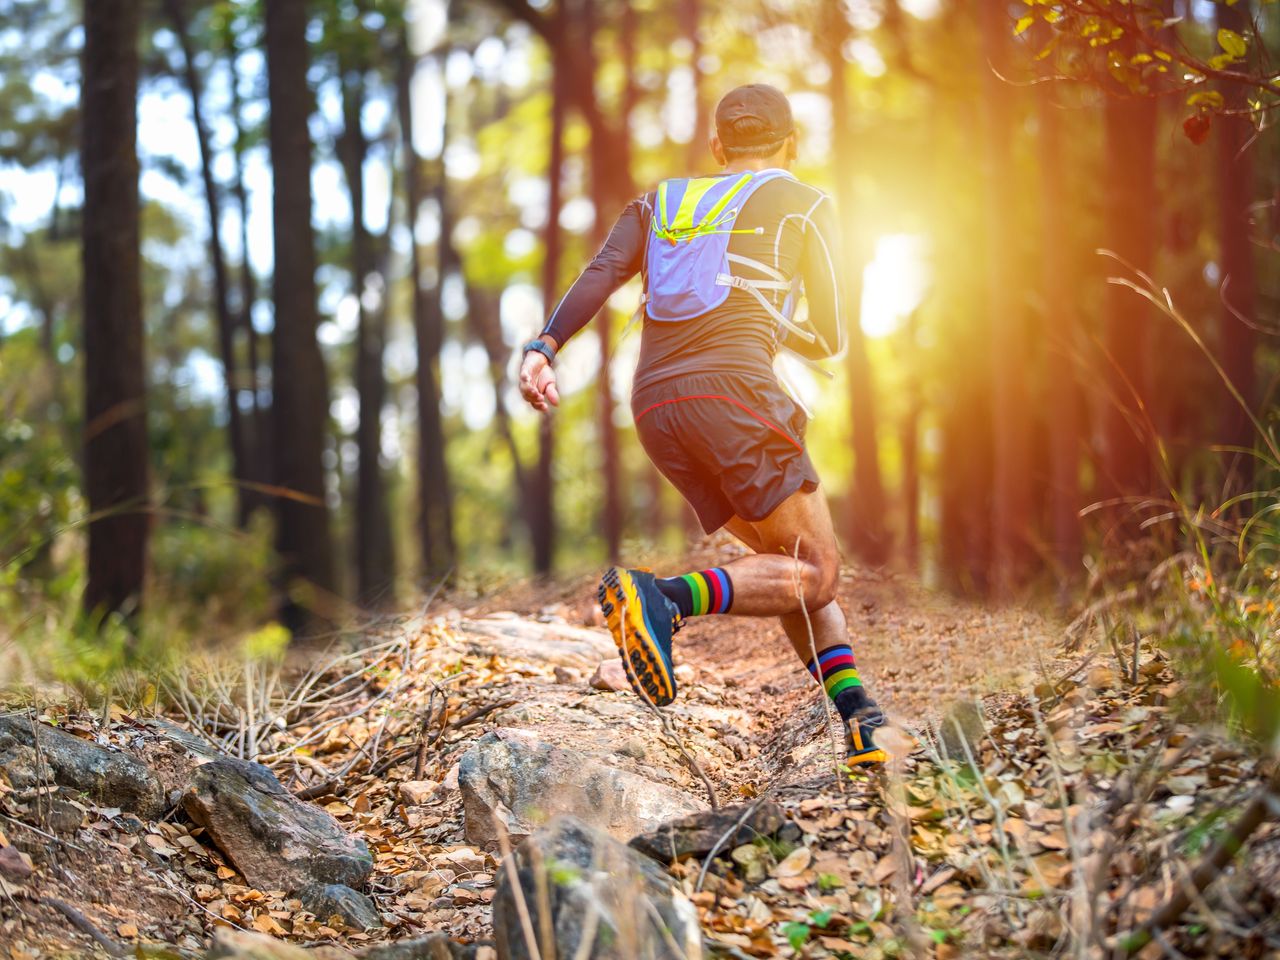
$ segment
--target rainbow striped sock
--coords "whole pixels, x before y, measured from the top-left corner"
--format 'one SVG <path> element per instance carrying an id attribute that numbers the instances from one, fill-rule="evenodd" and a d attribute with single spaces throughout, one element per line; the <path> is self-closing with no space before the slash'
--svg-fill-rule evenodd
<path id="1" fill-rule="evenodd" d="M 851 647 L 847 645 L 839 645 L 823 650 L 818 656 L 817 663 L 811 660 L 807 665 L 811 675 L 823 685 L 830 699 L 837 702 L 843 718 L 846 704 L 850 706 L 867 701 L 864 693 L 861 688 L 863 684 L 855 663 Z M 840 696 L 846 691 L 854 691 L 852 695 Z"/>
<path id="2" fill-rule="evenodd" d="M 678 608 L 682 617 L 729 613 L 733 599 L 733 587 L 727 571 L 721 567 L 675 577 L 655 580 L 656 585 Z"/>

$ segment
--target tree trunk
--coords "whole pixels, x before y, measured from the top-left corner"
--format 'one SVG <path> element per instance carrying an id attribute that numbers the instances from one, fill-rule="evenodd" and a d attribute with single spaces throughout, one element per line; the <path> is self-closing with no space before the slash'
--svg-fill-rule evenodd
<path id="1" fill-rule="evenodd" d="M 986 301 L 991 321 L 990 377 L 992 385 L 993 474 L 992 587 L 997 598 L 1005 598 L 1026 579 L 1029 569 L 1031 534 L 1030 431 L 1028 395 L 1025 368 L 1029 361 L 1026 330 L 1014 288 L 1018 271 L 1009 269 L 1016 247 L 1007 193 L 1014 176 L 1012 166 L 1012 90 L 1005 79 L 1010 30 L 1009 13 L 999 4 L 978 3 L 983 55 L 983 120 L 986 263 Z"/>
<path id="2" fill-rule="evenodd" d="M 885 500 L 879 460 L 874 386 L 860 319 L 863 268 L 866 258 L 865 240 L 860 231 L 845 231 L 842 256 L 845 273 L 847 336 L 846 366 L 848 378 L 854 468 L 847 532 L 848 543 L 861 562 L 879 566 L 888 560 L 892 541 L 885 524 Z M 838 209 L 845 223 L 856 206 L 851 173 L 856 167 L 855 146 L 847 94 L 847 70 L 842 48 L 851 28 L 840 4 L 828 4 L 824 52 L 829 68 L 828 96 L 831 107 L 833 147 L 831 172 Z"/>
<path id="3" fill-rule="evenodd" d="M 243 427 L 240 394 L 242 383 L 235 352 L 235 323 L 229 301 L 229 281 L 221 238 L 221 209 L 218 190 L 213 171 L 213 155 L 203 108 L 201 79 L 197 67 L 183 0 L 166 0 L 165 6 L 182 50 L 185 81 L 191 101 L 193 121 L 197 137 L 209 228 L 209 253 L 213 278 L 214 308 L 219 349 L 223 366 L 228 418 L 228 431 L 232 460 L 232 472 L 236 488 L 239 526 L 245 525 L 254 504 L 253 475 L 249 442 Z"/>
<path id="4" fill-rule="evenodd" d="M 233 153 L 234 162 L 233 187 L 239 217 L 241 249 L 239 324 L 246 343 L 247 380 L 246 385 L 250 392 L 251 429 L 249 430 L 252 478 L 255 483 L 261 485 L 269 481 L 270 448 L 269 443 L 269 426 L 260 395 L 261 362 L 259 337 L 252 321 L 252 312 L 258 298 L 254 272 L 249 257 L 249 201 L 244 179 L 243 160 L 248 145 L 242 117 L 242 104 L 239 91 L 239 59 L 241 54 L 234 32 L 228 30 L 228 43 L 231 51 L 230 70 L 231 113 L 236 132 Z M 256 503 L 262 503 L 262 496 L 256 496 Z"/>
<path id="5" fill-rule="evenodd" d="M 907 319 L 903 332 L 904 347 L 902 361 L 907 372 L 906 399 L 907 407 L 901 427 L 903 535 L 903 557 L 909 569 L 915 570 L 919 567 L 920 553 L 919 519 L 920 505 L 919 431 L 922 403 L 920 383 L 920 352 L 918 342 L 919 311 L 917 308 Z"/>
<path id="6" fill-rule="evenodd" d="M 273 172 L 274 264 L 274 326 L 272 335 L 274 484 L 282 489 L 277 495 L 277 544 L 286 591 L 284 615 L 290 628 L 305 627 L 305 614 L 294 589 L 298 577 L 325 592 L 334 589 L 334 578 L 323 463 L 328 406 L 326 372 L 316 336 L 317 320 L 311 184 L 311 148 L 308 126 L 313 101 L 307 86 L 306 0 L 273 0 L 265 6 L 265 31 L 270 107 L 269 131 Z"/>
<path id="7" fill-rule="evenodd" d="M 81 158 L 84 186 L 82 223 L 84 362 L 85 375 L 84 486 L 92 521 L 88 529 L 88 581 L 83 601 L 88 611 L 137 611 L 143 595 L 149 528 L 149 483 L 140 256 L 139 168 L 136 147 L 136 107 L 139 65 L 137 44 L 141 8 L 131 0 L 96 0 L 85 5 L 81 98 Z"/>
<path id="8" fill-rule="evenodd" d="M 701 9 L 701 0 L 680 0 L 678 9 L 681 31 L 690 44 L 690 56 L 689 60 L 692 77 L 695 116 L 693 132 L 686 153 L 686 166 L 690 176 L 707 165 L 708 140 L 711 127 L 703 72 L 701 68 L 702 48 L 700 29 Z"/>
<path id="9" fill-rule="evenodd" d="M 394 602 L 394 564 L 381 461 L 382 408 L 385 402 L 386 386 L 383 374 L 383 354 L 385 346 L 385 311 L 367 308 L 366 288 L 376 268 L 372 239 L 365 224 L 364 169 L 368 147 L 361 123 L 364 104 L 364 68 L 360 65 L 346 64 L 339 67 L 342 76 L 344 128 L 339 149 L 348 185 L 352 212 L 351 270 L 352 292 L 359 304 L 354 378 L 359 398 L 357 437 L 358 464 L 354 530 L 357 600 L 366 607 L 386 606 Z"/>
<path id="10" fill-rule="evenodd" d="M 1150 493 L 1150 431 L 1144 407 L 1147 397 L 1147 354 L 1152 307 L 1127 288 L 1109 284 L 1105 296 L 1105 366 L 1109 373 L 1102 486 L 1105 496 L 1139 499 Z M 1105 234 L 1100 245 L 1113 251 L 1134 268 L 1150 273 L 1155 254 L 1155 214 L 1158 202 L 1155 187 L 1155 142 L 1157 103 L 1150 97 L 1133 97 L 1124 92 L 1105 98 L 1104 112 L 1107 166 Z M 1137 516 L 1128 504 L 1120 508 L 1122 519 L 1114 531 L 1130 538 L 1138 534 Z M 1106 268 L 1127 274 L 1129 268 L 1109 263 Z"/>
<path id="11" fill-rule="evenodd" d="M 542 268 L 542 297 L 545 313 L 549 314 L 558 292 L 562 242 L 559 218 L 563 202 L 562 182 L 564 161 L 565 83 L 563 70 L 553 67 L 548 170 L 547 220 L 544 229 L 544 258 Z M 555 543 L 554 480 L 554 414 L 549 413 L 539 420 L 539 453 L 533 476 L 529 501 L 530 529 L 534 572 L 540 575 L 550 574 L 553 568 Z"/>
<path id="12" fill-rule="evenodd" d="M 1070 227 L 1063 187 L 1067 177 L 1061 132 L 1061 109 L 1055 101 L 1053 84 L 1041 83 L 1038 87 L 1039 146 L 1041 233 L 1042 291 L 1045 307 L 1043 322 L 1047 335 L 1048 376 L 1046 382 L 1049 460 L 1049 509 L 1052 540 L 1051 549 L 1065 601 L 1067 586 L 1078 577 L 1081 568 L 1082 544 L 1080 473 L 1080 397 L 1076 377 L 1078 344 L 1073 271 L 1075 259 L 1070 243 Z"/>
<path id="13" fill-rule="evenodd" d="M 1255 354 L 1258 342 L 1257 331 L 1249 325 L 1257 323 L 1257 285 L 1249 207 L 1254 198 L 1253 145 L 1246 146 L 1255 132 L 1247 119 L 1241 116 L 1224 116 L 1217 118 L 1216 143 L 1216 166 L 1219 208 L 1219 260 L 1223 284 L 1219 339 L 1223 369 L 1250 410 L 1256 411 L 1257 397 Z M 1224 395 L 1219 405 L 1222 414 L 1217 442 L 1237 448 L 1252 448 L 1257 439 L 1250 416 L 1233 398 Z M 1227 452 L 1223 497 L 1235 496 L 1252 488 L 1256 462 L 1249 454 Z M 1244 35 L 1248 29 L 1245 15 L 1239 8 L 1215 5 L 1218 25 Z M 1227 109 L 1245 109 L 1244 90 L 1223 84 Z"/>
<path id="14" fill-rule="evenodd" d="M 418 353 L 416 380 L 418 399 L 418 452 L 420 545 L 423 571 L 428 578 L 440 578 L 453 566 L 455 557 L 452 516 L 452 500 L 446 460 L 437 371 L 444 330 L 444 318 L 440 309 L 438 291 L 443 277 L 437 277 L 436 295 L 429 297 L 422 284 L 421 254 L 416 235 L 416 224 L 422 201 L 421 163 L 413 143 L 411 84 L 417 61 L 410 51 L 406 32 L 402 31 L 397 70 L 397 105 L 404 161 L 408 224 L 412 238 L 410 253 L 414 323 Z M 443 180 L 443 163 L 437 175 Z"/>

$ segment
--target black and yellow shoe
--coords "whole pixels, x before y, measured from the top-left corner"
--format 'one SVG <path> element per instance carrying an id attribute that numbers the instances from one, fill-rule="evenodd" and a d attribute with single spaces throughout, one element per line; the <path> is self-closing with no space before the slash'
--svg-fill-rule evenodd
<path id="1" fill-rule="evenodd" d="M 846 733 L 846 762 L 850 767 L 862 765 L 885 763 L 888 759 L 888 754 L 874 743 L 874 730 L 885 724 L 885 717 L 878 707 L 874 706 L 844 721 Z"/>
<path id="2" fill-rule="evenodd" d="M 646 571 L 614 567 L 604 573 L 598 588 L 599 603 L 621 657 L 627 678 L 636 694 L 658 706 L 670 704 L 676 696 L 676 684 L 671 657 L 671 640 L 679 618 L 678 608 L 656 587 L 654 575 Z"/>

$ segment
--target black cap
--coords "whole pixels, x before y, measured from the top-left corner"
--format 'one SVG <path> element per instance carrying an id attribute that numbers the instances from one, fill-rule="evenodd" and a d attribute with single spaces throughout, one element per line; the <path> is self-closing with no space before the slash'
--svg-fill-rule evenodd
<path id="1" fill-rule="evenodd" d="M 792 133 L 794 128 L 790 104 L 782 92 L 771 85 L 756 83 L 737 87 L 723 96 L 716 109 L 715 118 L 717 134 L 724 145 L 730 147 L 754 147 L 780 142 Z"/>

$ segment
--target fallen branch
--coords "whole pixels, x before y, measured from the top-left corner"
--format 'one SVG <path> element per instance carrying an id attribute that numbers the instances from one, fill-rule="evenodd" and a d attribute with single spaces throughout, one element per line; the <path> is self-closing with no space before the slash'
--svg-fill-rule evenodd
<path id="1" fill-rule="evenodd" d="M 53 908 L 59 912 L 75 927 L 81 932 L 90 937 L 110 955 L 114 957 L 126 957 L 126 950 L 122 945 L 108 936 L 91 921 L 75 908 L 66 902 L 56 898 L 48 897 L 38 897 L 36 902 Z"/>

